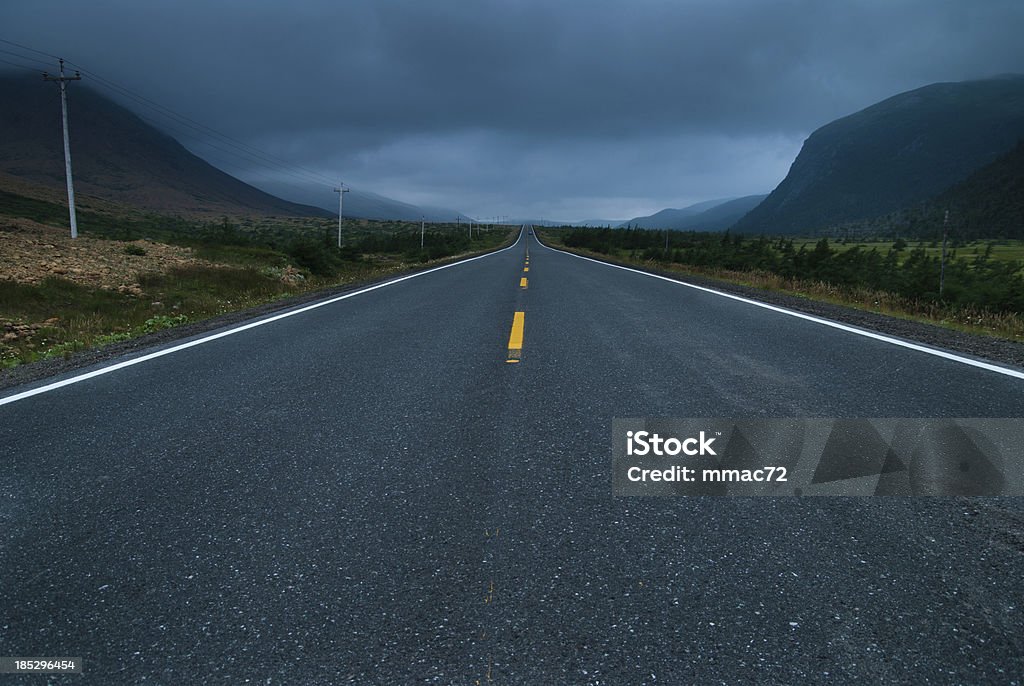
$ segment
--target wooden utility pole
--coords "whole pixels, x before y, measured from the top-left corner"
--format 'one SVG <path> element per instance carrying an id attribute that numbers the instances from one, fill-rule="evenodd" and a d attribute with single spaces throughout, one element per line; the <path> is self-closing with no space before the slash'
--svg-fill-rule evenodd
<path id="1" fill-rule="evenodd" d="M 340 249 L 342 246 L 342 229 L 343 207 L 343 194 L 349 192 L 349 189 L 345 187 L 343 183 L 340 183 L 338 187 L 333 190 L 339 194 L 339 208 L 338 231 L 337 244 Z"/>
<path id="2" fill-rule="evenodd" d="M 66 179 L 69 209 L 71 238 L 77 238 L 78 234 L 76 217 L 69 138 L 66 86 L 67 82 L 81 79 L 80 73 L 76 71 L 74 76 L 64 76 L 64 59 L 59 59 L 59 75 L 55 77 L 50 76 L 47 72 L 43 73 L 43 80 L 57 82 L 60 90 L 62 113 L 64 150 L 66 171 Z"/>

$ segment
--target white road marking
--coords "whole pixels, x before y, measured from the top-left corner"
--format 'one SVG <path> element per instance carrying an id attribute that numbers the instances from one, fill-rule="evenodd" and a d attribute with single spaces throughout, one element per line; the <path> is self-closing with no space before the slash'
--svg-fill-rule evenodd
<path id="1" fill-rule="evenodd" d="M 296 315 L 369 292 L 438 271 L 492 256 L 516 247 L 522 239 L 525 232 L 522 228 L 520 234 L 512 245 L 503 249 L 400 277 L 342 295 L 333 297 L 210 335 L 131 359 L 6 397 L 0 399 L 0 406 L 51 391 L 183 350 Z"/>
<path id="2" fill-rule="evenodd" d="M 586 257 L 545 245 L 534 236 L 538 243 L 547 249 L 587 261 L 661 280 L 727 298 L 779 313 L 813 322 L 858 335 L 978 368 L 1019 379 L 1024 379 L 1024 372 L 983 361 L 965 357 L 943 350 L 907 341 L 811 315 L 706 287 L 700 286 L 683 281 L 647 272 Z"/>

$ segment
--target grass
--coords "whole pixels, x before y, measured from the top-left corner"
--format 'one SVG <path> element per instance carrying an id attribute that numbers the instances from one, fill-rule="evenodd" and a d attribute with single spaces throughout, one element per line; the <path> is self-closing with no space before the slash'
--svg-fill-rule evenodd
<path id="1" fill-rule="evenodd" d="M 1024 241 L 1009 239 L 990 239 L 988 240 L 974 240 L 954 245 L 952 241 L 947 245 L 947 259 L 967 258 L 971 259 L 988 251 L 990 259 L 1002 262 L 1014 262 L 1024 261 Z M 831 248 L 841 251 L 858 247 L 866 251 L 874 249 L 881 253 L 886 253 L 896 245 L 895 240 L 850 240 L 846 242 L 830 239 L 829 244 Z M 912 249 L 920 247 L 931 257 L 940 257 L 942 252 L 941 241 L 921 241 L 913 239 L 904 241 L 906 248 L 901 252 L 905 257 Z M 801 246 L 808 250 L 813 249 L 820 238 L 793 238 L 794 249 L 800 250 Z"/>
<path id="2" fill-rule="evenodd" d="M 979 307 L 946 305 L 870 289 L 843 287 L 821 281 L 787 278 L 767 271 L 737 271 L 718 268 L 708 268 L 632 258 L 628 251 L 618 251 L 608 256 L 587 250 L 565 247 L 560 232 L 548 230 L 537 230 L 542 240 L 567 250 L 600 259 L 612 258 L 618 261 L 674 273 L 712 278 L 735 284 L 822 301 L 895 317 L 933 324 L 956 330 L 1024 342 L 1024 317 L 1014 312 L 1001 313 L 991 312 Z M 997 246 L 1005 248 L 998 259 L 1008 260 L 1021 259 L 1013 256 L 1024 250 L 1024 241 L 1004 241 L 976 241 L 983 252 L 987 243 L 995 243 L 991 257 L 996 260 Z M 832 244 L 836 247 L 851 248 L 855 245 L 878 248 L 880 252 L 887 251 L 893 242 L 851 242 L 846 245 Z M 808 239 L 808 249 L 812 249 L 818 239 Z M 799 249 L 797 238 L 793 245 Z M 916 242 L 911 242 L 910 247 L 916 247 Z M 969 248 L 977 247 L 968 243 Z"/>

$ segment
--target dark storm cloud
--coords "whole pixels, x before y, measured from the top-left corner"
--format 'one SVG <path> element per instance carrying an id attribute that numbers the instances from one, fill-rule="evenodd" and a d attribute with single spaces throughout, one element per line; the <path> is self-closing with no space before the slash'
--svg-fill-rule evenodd
<path id="1" fill-rule="evenodd" d="M 768 191 L 783 177 L 803 138 L 816 127 L 895 93 L 932 82 L 965 79 L 1024 69 L 1024 2 L 906 0 L 822 1 L 538 1 L 340 2 L 324 0 L 293 5 L 265 2 L 128 2 L 57 3 L 41 13 L 36 2 L 6 2 L 0 10 L 0 36 L 62 55 L 194 118 L 302 165 L 405 200 L 458 207 L 468 212 L 558 216 L 631 215 L 708 198 Z"/>

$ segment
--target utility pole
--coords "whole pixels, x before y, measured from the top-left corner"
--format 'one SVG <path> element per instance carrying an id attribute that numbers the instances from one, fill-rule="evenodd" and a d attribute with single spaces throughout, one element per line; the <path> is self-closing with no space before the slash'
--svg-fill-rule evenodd
<path id="1" fill-rule="evenodd" d="M 945 213 L 943 228 L 943 235 L 941 259 L 940 272 L 940 277 L 939 294 L 941 299 L 944 288 L 944 275 L 947 251 L 946 253 L 948 232 L 949 210 L 947 209 Z"/>
<path id="2" fill-rule="evenodd" d="M 421 251 L 424 247 L 425 223 L 425 216 L 421 215 Z"/>
<path id="3" fill-rule="evenodd" d="M 51 77 L 47 72 L 43 73 L 44 81 L 53 81 L 59 84 L 61 99 L 66 176 L 69 210 L 71 237 L 77 239 L 78 233 L 75 207 L 69 139 L 66 87 L 66 82 L 81 79 L 80 73 L 76 71 L 74 76 L 64 76 L 64 60 L 59 58 L 59 76 Z"/>
<path id="4" fill-rule="evenodd" d="M 343 194 L 349 192 L 350 189 L 346 188 L 343 183 L 339 182 L 339 187 L 334 188 L 334 192 L 339 193 L 339 208 L 338 231 L 338 248 L 342 248 L 342 229 L 343 207 Z"/>

